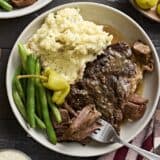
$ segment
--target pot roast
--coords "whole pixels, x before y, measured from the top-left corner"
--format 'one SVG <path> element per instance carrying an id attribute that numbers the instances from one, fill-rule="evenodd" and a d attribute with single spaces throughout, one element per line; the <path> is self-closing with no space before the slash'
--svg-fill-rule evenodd
<path id="1" fill-rule="evenodd" d="M 139 41 L 131 47 L 127 43 L 123 42 L 118 43 L 108 46 L 101 55 L 98 56 L 97 59 L 92 62 L 87 63 L 85 71 L 82 79 L 71 86 L 71 90 L 65 102 L 62 107 L 63 109 L 62 113 L 63 121 L 61 125 L 54 124 L 60 141 L 75 141 L 82 142 L 94 131 L 100 126 L 97 121 L 100 117 L 111 123 L 118 133 L 119 132 L 121 123 L 125 120 L 129 120 L 134 121 L 140 119 L 144 114 L 148 100 L 137 94 L 136 91 L 139 83 L 143 81 L 144 73 L 146 71 L 153 71 L 153 61 L 151 56 L 151 52 L 150 47 L 146 45 Z"/>

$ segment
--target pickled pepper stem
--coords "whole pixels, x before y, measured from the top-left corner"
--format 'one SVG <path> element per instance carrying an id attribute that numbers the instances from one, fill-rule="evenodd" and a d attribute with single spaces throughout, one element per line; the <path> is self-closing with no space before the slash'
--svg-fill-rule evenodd
<path id="1" fill-rule="evenodd" d="M 30 78 L 38 78 L 44 81 L 47 81 L 48 79 L 48 77 L 40 75 L 19 75 L 18 74 L 17 79 Z"/>

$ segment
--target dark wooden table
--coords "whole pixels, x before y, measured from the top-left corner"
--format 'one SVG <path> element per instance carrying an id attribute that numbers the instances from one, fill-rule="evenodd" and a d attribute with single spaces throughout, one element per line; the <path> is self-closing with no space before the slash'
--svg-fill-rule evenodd
<path id="1" fill-rule="evenodd" d="M 15 41 L 20 34 L 26 26 L 28 24 L 35 18 L 40 14 L 49 9 L 58 5 L 63 4 L 69 2 L 74 2 L 77 0 L 55 0 L 46 7 L 37 12 L 30 15 L 19 18 L 6 20 L 0 20 L 0 46 L 1 50 L 0 59 L 0 148 L 15 148 L 23 151 L 29 155 L 33 160 L 71 160 L 76 159 L 74 160 L 86 159 L 84 158 L 80 158 L 68 157 L 49 150 L 45 148 L 36 142 L 31 138 L 27 136 L 27 135 L 24 131 L 20 126 L 14 116 L 11 110 L 6 93 L 5 79 L 6 69 L 8 58 L 12 47 Z M 144 17 L 139 13 L 126 1 L 126 3 L 115 3 L 107 2 L 107 0 L 93 0 L 91 1 L 106 4 L 113 6 L 121 10 L 130 16 L 138 22 L 145 30 L 148 33 L 156 47 L 156 48 L 160 56 L 160 24 L 152 21 Z M 88 160 L 94 160 L 97 158 L 95 157 L 91 158 L 85 158 Z"/>

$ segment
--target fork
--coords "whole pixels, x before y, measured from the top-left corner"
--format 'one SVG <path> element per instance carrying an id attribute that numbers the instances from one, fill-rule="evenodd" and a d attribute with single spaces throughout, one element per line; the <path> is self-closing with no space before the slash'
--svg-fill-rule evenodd
<path id="1" fill-rule="evenodd" d="M 112 126 L 112 125 L 105 121 L 106 120 L 100 119 L 99 122 L 102 126 L 100 128 L 90 135 L 91 138 L 96 141 L 102 143 L 106 143 L 106 144 L 110 143 L 114 143 L 116 142 L 124 145 L 140 154 L 142 156 L 150 160 L 160 160 L 160 156 L 157 155 L 153 153 L 140 148 L 125 141 L 120 138 L 113 127 Z"/>

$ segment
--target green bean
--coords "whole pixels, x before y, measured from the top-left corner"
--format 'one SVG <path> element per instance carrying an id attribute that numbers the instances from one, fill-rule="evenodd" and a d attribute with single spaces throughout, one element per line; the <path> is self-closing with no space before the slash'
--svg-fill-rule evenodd
<path id="1" fill-rule="evenodd" d="M 18 93 L 14 87 L 13 89 L 13 95 L 14 101 L 19 111 L 25 120 L 27 120 L 27 117 L 25 107 Z M 34 116 L 36 121 L 37 127 L 38 127 L 43 130 L 47 128 L 46 127 L 42 120 L 35 114 Z"/>
<path id="2" fill-rule="evenodd" d="M 18 68 L 16 69 L 12 84 L 12 92 L 14 101 L 19 111 L 25 120 L 26 120 L 26 112 L 25 107 L 22 100 L 23 98 L 24 97 L 20 95 L 24 95 L 23 90 L 21 87 L 21 86 L 20 82 L 17 81 L 19 81 L 16 77 L 17 74 L 18 76 L 21 72 L 21 68 L 20 67 L 16 67 Z M 18 83 L 15 83 L 16 82 Z"/>
<path id="3" fill-rule="evenodd" d="M 24 103 L 25 101 L 25 97 L 23 89 L 19 79 L 18 80 L 16 76 L 20 74 L 21 72 L 21 68 L 19 67 L 18 66 L 15 72 L 14 79 L 13 77 L 13 82 L 17 90 L 17 91 L 22 99 L 23 101 Z"/>
<path id="4" fill-rule="evenodd" d="M 19 111 L 25 120 L 27 120 L 26 112 L 25 107 L 18 93 L 14 88 L 13 90 L 13 95 L 14 101 Z M 36 121 L 37 127 L 38 127 L 43 130 L 47 128 L 46 127 L 42 120 L 35 114 L 34 116 Z"/>
<path id="5" fill-rule="evenodd" d="M 36 96 L 36 110 L 39 117 L 42 118 L 42 115 L 40 103 L 40 99 L 38 90 L 38 86 L 40 82 L 40 79 L 38 78 L 37 77 L 35 81 L 36 85 L 36 94 L 35 92 Z M 38 58 L 37 60 L 35 70 L 36 75 L 40 75 L 41 69 L 40 64 Z"/>
<path id="6" fill-rule="evenodd" d="M 36 83 L 37 91 L 39 95 L 39 99 L 42 115 L 46 128 L 46 130 L 49 140 L 54 144 L 56 144 L 57 141 L 56 134 L 52 125 L 51 120 L 49 114 L 48 108 L 47 99 L 45 88 L 44 88 L 39 80 L 36 80 L 35 83 Z M 40 65 L 38 59 L 35 65 L 35 72 L 36 74 L 40 74 Z M 34 73 L 30 73 L 28 74 L 32 74 Z M 30 66 L 28 65 L 27 65 L 28 67 Z"/>
<path id="7" fill-rule="evenodd" d="M 46 127 L 43 121 L 36 115 L 35 114 L 35 118 L 37 126 L 38 127 L 43 130 L 47 129 L 46 128 Z"/>
<path id="8" fill-rule="evenodd" d="M 25 97 L 22 86 L 19 80 L 15 77 L 14 80 L 14 82 L 16 86 L 18 92 L 24 103 L 25 101 Z"/>
<path id="9" fill-rule="evenodd" d="M 42 119 L 42 115 L 41 108 L 40 100 L 39 91 L 37 90 L 39 90 L 37 86 L 36 87 L 35 95 L 36 105 L 36 111 L 39 117 Z"/>
<path id="10" fill-rule="evenodd" d="M 13 9 L 12 5 L 10 5 L 7 1 L 3 0 L 0 0 L 0 4 L 1 8 L 2 8 L 7 11 L 11 11 Z"/>
<path id="11" fill-rule="evenodd" d="M 42 83 L 39 83 L 39 93 L 41 106 L 43 118 L 44 122 L 45 122 L 47 134 L 50 141 L 54 144 L 56 144 L 57 141 L 56 134 L 55 132 L 52 124 L 51 121 L 49 114 L 48 108 L 47 99 L 45 88 L 40 84 Z"/>
<path id="12" fill-rule="evenodd" d="M 47 92 L 47 98 L 49 106 L 50 107 L 54 117 L 57 123 L 61 123 L 62 122 L 62 118 L 59 110 L 56 105 L 52 102 L 51 96 L 49 92 Z"/>
<path id="13" fill-rule="evenodd" d="M 27 83 L 27 80 L 25 79 L 21 79 L 19 80 L 22 86 L 24 94 L 25 97 L 26 95 L 26 89 L 27 85 L 26 87 Z M 22 67 L 22 69 L 21 74 L 23 75 L 27 74 L 26 73 Z"/>
<path id="14" fill-rule="evenodd" d="M 16 86 L 13 85 L 13 87 L 12 92 L 14 101 L 19 111 L 25 120 L 27 119 L 26 112 L 25 108 L 20 96 L 19 95 L 16 89 Z"/>
<path id="15" fill-rule="evenodd" d="M 18 74 L 16 74 L 14 77 L 13 82 L 16 87 L 17 91 L 22 99 L 23 101 L 24 103 L 25 101 L 25 97 L 22 86 L 19 79 L 17 79 L 16 75 Z M 19 66 L 17 69 L 18 70 L 20 70 Z"/>
<path id="16" fill-rule="evenodd" d="M 41 68 L 38 58 L 36 62 L 35 73 L 36 75 L 40 75 L 41 69 Z M 39 85 L 40 80 L 38 77 L 36 80 L 37 85 L 38 83 Z"/>
<path id="17" fill-rule="evenodd" d="M 27 117 L 25 107 L 18 93 L 14 88 L 13 90 L 13 95 L 14 101 L 19 111 L 25 120 L 27 120 Z M 43 130 L 47 128 L 46 127 L 42 120 L 35 114 L 34 116 L 36 121 L 37 127 L 38 127 Z"/>
<path id="18" fill-rule="evenodd" d="M 32 128 L 35 128 L 35 116 L 34 118 L 35 110 L 35 83 L 33 78 L 29 78 L 27 81 L 27 89 L 26 93 L 27 91 L 26 99 L 27 97 L 26 101 L 27 113 L 28 121 L 29 123 Z M 31 53 L 29 56 L 28 54 L 27 63 L 26 61 L 27 67 L 27 74 L 35 74 L 35 65 L 36 61 L 35 58 Z"/>
<path id="19" fill-rule="evenodd" d="M 23 97 L 24 96 L 20 96 L 21 94 L 24 95 L 24 94 L 21 84 L 17 78 L 16 79 L 16 75 L 19 75 L 21 73 L 21 69 L 19 66 L 16 70 L 15 75 L 13 81 L 13 97 L 16 105 L 18 109 L 26 121 L 27 119 L 27 117 L 25 107 L 22 101 Z M 39 128 L 44 130 L 45 128 L 46 130 L 46 127 L 42 120 L 35 114 L 34 113 L 34 117 L 36 122 L 37 127 L 39 127 Z M 32 60 L 35 61 L 34 57 L 32 57 Z M 30 56 L 29 57 L 30 59 Z M 33 64 L 32 65 L 33 67 Z"/>
<path id="20" fill-rule="evenodd" d="M 26 66 L 27 56 L 29 54 L 27 50 L 23 44 L 19 43 L 18 45 L 18 49 L 21 60 L 22 65 L 25 72 L 27 70 Z"/>

